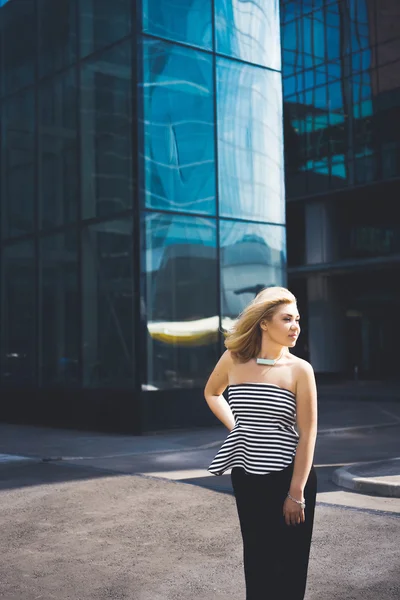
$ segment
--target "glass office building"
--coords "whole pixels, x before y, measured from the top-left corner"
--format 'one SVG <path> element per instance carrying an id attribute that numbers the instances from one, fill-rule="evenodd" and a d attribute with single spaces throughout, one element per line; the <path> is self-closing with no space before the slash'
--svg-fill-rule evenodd
<path id="1" fill-rule="evenodd" d="M 203 385 L 223 349 L 223 331 L 262 287 L 286 284 L 286 252 L 279 3 L 275 0 L 264 3 L 230 0 L 22 0 L 0 2 L 1 67 L 1 419 L 103 428 L 134 432 L 210 424 L 216 422 L 203 397 Z"/>
<path id="2" fill-rule="evenodd" d="M 400 212 L 397 207 L 400 191 L 400 3 L 396 0 L 281 0 L 281 7 L 285 140 L 289 284 L 300 300 L 306 327 L 301 338 L 303 356 L 311 361 L 317 373 L 382 379 L 398 377 L 396 324 L 392 317 L 398 314 L 400 305 Z"/>

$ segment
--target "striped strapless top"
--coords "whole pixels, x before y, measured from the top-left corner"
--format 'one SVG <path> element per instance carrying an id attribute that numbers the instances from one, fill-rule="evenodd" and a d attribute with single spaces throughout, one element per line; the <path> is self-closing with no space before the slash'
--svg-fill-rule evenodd
<path id="1" fill-rule="evenodd" d="M 266 474 L 270 472 L 282 470 L 293 461 L 296 452 L 299 436 L 294 427 L 296 420 L 296 398 L 294 393 L 274 384 L 266 383 L 241 383 L 228 386 L 228 401 L 236 422 L 235 426 L 229 433 L 207 470 L 214 475 L 222 475 L 226 469 L 238 466 L 243 467 L 249 474 Z"/>

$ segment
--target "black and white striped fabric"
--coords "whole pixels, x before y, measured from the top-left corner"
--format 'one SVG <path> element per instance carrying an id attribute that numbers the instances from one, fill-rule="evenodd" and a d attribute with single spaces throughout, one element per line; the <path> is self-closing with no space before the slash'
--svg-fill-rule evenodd
<path id="1" fill-rule="evenodd" d="M 294 393 L 274 384 L 266 383 L 241 383 L 228 386 L 228 401 L 236 422 L 235 426 L 229 433 L 207 470 L 214 475 L 222 475 L 225 470 L 237 466 L 243 467 L 249 474 L 265 474 L 283 469 L 293 461 L 296 452 L 299 436 L 294 427 L 296 420 L 296 398 Z"/>

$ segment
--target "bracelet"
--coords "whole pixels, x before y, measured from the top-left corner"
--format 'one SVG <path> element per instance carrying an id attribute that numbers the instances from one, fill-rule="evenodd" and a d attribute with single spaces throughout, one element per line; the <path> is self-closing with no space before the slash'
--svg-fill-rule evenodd
<path id="1" fill-rule="evenodd" d="M 300 505 L 303 510 L 306 506 L 306 503 L 302 501 L 300 501 L 294 498 L 288 493 L 287 496 L 288 497 L 295 502 Z"/>

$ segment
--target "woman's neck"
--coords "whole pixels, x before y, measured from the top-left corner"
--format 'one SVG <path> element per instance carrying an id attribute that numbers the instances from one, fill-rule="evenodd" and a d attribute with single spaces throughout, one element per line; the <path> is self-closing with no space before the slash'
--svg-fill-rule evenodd
<path id="1" fill-rule="evenodd" d="M 276 343 L 268 340 L 263 342 L 261 346 L 260 352 L 258 354 L 258 358 L 276 360 L 280 357 L 285 353 L 286 347 Z"/>

